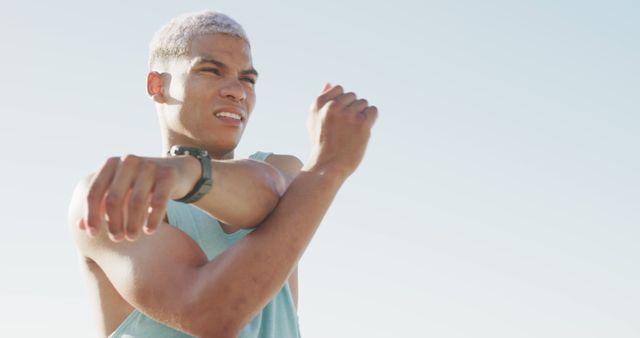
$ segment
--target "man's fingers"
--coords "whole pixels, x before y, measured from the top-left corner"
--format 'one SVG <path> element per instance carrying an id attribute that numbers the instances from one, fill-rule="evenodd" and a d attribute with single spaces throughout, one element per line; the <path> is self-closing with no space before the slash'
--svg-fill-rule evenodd
<path id="1" fill-rule="evenodd" d="M 320 110 L 327 102 L 343 94 L 344 92 L 343 87 L 339 85 L 335 85 L 337 86 L 334 86 L 330 89 L 322 91 L 324 92 L 316 98 L 313 109 L 316 111 Z"/>
<path id="2" fill-rule="evenodd" d="M 123 159 L 121 164 L 116 172 L 106 196 L 105 195 L 106 211 L 106 215 L 108 218 L 108 226 L 110 237 L 115 241 L 121 241 L 124 237 L 124 225 L 126 214 L 125 215 L 124 203 L 128 195 L 138 168 L 140 159 L 134 156 L 128 155 Z"/>
<path id="3" fill-rule="evenodd" d="M 330 88 L 332 88 L 331 84 L 327 82 L 328 83 L 325 83 L 321 92 L 321 94 L 323 94 L 327 92 Z"/>
<path id="4" fill-rule="evenodd" d="M 374 124 L 377 119 L 378 115 L 378 110 L 376 106 L 369 106 L 371 107 L 367 107 L 363 112 L 364 117 L 365 115 L 365 123 L 369 129 L 370 128 L 374 125 Z"/>
<path id="5" fill-rule="evenodd" d="M 357 100 L 357 98 L 356 94 L 352 92 L 348 92 L 341 95 L 335 98 L 334 100 L 344 107 L 350 106 L 353 103 Z"/>
<path id="6" fill-rule="evenodd" d="M 103 220 L 102 207 L 102 203 L 105 193 L 111 182 L 121 159 L 114 157 L 108 159 L 96 175 L 93 176 L 87 196 L 87 205 L 85 218 L 87 229 L 92 236 L 98 233 Z"/>
<path id="7" fill-rule="evenodd" d="M 175 172 L 167 168 L 159 168 L 156 173 L 156 183 L 153 189 L 149 206 L 150 210 L 147 223 L 144 229 L 145 233 L 150 234 L 154 232 L 162 221 L 164 217 L 167 203 L 175 186 L 175 182 L 177 177 Z"/>
<path id="8" fill-rule="evenodd" d="M 132 241 L 137 239 L 141 228 L 144 224 L 147 218 L 151 190 L 153 186 L 155 177 L 155 164 L 148 162 L 142 164 L 127 200 L 126 223 L 124 227 L 125 239 Z"/>
<path id="9" fill-rule="evenodd" d="M 365 99 L 359 99 L 354 101 L 349 105 L 348 109 L 354 112 L 359 113 L 363 112 L 369 105 L 367 100 Z"/>
<path id="10" fill-rule="evenodd" d="M 149 216 L 147 222 L 144 226 L 143 231 L 149 235 L 154 233 L 160 224 L 163 220 L 166 212 L 166 202 L 164 203 L 157 203 L 155 207 L 151 204 L 148 210 Z"/>

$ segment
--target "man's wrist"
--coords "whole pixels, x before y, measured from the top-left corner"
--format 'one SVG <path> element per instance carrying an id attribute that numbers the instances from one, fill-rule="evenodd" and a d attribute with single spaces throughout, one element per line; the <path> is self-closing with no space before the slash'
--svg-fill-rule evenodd
<path id="1" fill-rule="evenodd" d="M 340 166 L 328 164 L 322 164 L 317 162 L 315 163 L 309 163 L 305 164 L 301 170 L 302 171 L 316 174 L 325 178 L 333 180 L 337 182 L 343 182 L 351 175 L 352 171 L 348 170 L 348 168 Z"/>
<path id="2" fill-rule="evenodd" d="M 174 200 L 184 203 L 195 203 L 208 193 L 211 188 L 213 182 L 211 178 L 211 169 L 212 165 L 210 156 L 206 150 L 199 148 L 182 145 L 173 145 L 168 153 L 171 156 L 188 155 L 193 157 L 198 160 L 201 169 L 200 172 L 200 176 L 191 190 L 187 194 L 180 198 Z"/>
<path id="3" fill-rule="evenodd" d="M 177 161 L 178 175 L 179 185 L 178 183 L 177 188 L 173 191 L 170 197 L 172 199 L 180 199 L 189 193 L 195 186 L 202 174 L 200 161 L 195 157 L 188 155 L 180 155 L 173 158 Z"/>
<path id="4" fill-rule="evenodd" d="M 303 172 L 306 176 L 311 175 L 321 180 L 327 184 L 331 186 L 339 187 L 345 182 L 349 175 L 349 171 L 333 166 L 305 165 L 301 170 L 301 175 Z"/>

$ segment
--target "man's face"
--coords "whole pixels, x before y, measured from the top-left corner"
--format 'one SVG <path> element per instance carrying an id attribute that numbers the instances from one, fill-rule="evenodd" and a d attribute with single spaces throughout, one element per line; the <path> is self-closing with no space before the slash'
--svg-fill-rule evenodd
<path id="1" fill-rule="evenodd" d="M 238 144 L 255 103 L 255 95 L 254 86 L 257 79 L 257 74 L 252 65 L 250 49 L 247 43 L 241 39 L 225 34 L 215 33 L 198 36 L 192 41 L 190 56 L 185 60 L 178 61 L 171 67 L 169 91 L 170 100 L 164 110 L 164 116 L 171 144 L 183 144 L 202 147 L 209 150 L 215 158 L 228 158 Z"/>

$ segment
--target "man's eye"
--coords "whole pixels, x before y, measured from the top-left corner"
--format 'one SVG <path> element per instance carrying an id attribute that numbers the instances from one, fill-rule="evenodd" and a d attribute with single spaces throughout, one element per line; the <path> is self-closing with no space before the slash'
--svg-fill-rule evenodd
<path id="1" fill-rule="evenodd" d="M 212 74 L 220 75 L 220 71 L 218 69 L 212 68 L 204 68 L 206 69 L 202 69 L 202 71 L 207 72 L 214 73 Z"/>
<path id="2" fill-rule="evenodd" d="M 248 77 L 243 77 L 245 78 L 241 78 L 241 80 L 251 83 L 253 85 L 255 85 L 256 81 L 255 79 Z"/>

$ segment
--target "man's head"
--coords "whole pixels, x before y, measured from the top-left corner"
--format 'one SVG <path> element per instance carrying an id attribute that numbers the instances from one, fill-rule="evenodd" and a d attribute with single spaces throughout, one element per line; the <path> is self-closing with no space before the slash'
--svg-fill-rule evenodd
<path id="1" fill-rule="evenodd" d="M 194 37 L 206 34 L 222 33 L 237 37 L 249 43 L 248 39 L 244 30 L 239 23 L 222 13 L 210 11 L 203 11 L 203 12 L 184 14 L 173 19 L 159 30 L 155 34 L 150 44 L 149 64 L 151 71 L 162 65 L 165 61 L 181 57 L 188 57 L 190 50 L 190 44 Z"/>
<path id="2" fill-rule="evenodd" d="M 254 84 L 257 79 L 257 72 L 253 69 L 249 42 L 243 29 L 237 22 L 223 14 L 209 11 L 180 16 L 174 19 L 157 32 L 151 43 L 149 60 L 150 70 L 147 81 L 148 94 L 156 101 L 162 130 L 165 150 L 175 143 L 205 148 L 216 158 L 229 158 L 233 156 L 233 149 L 237 146 L 255 102 Z"/>

